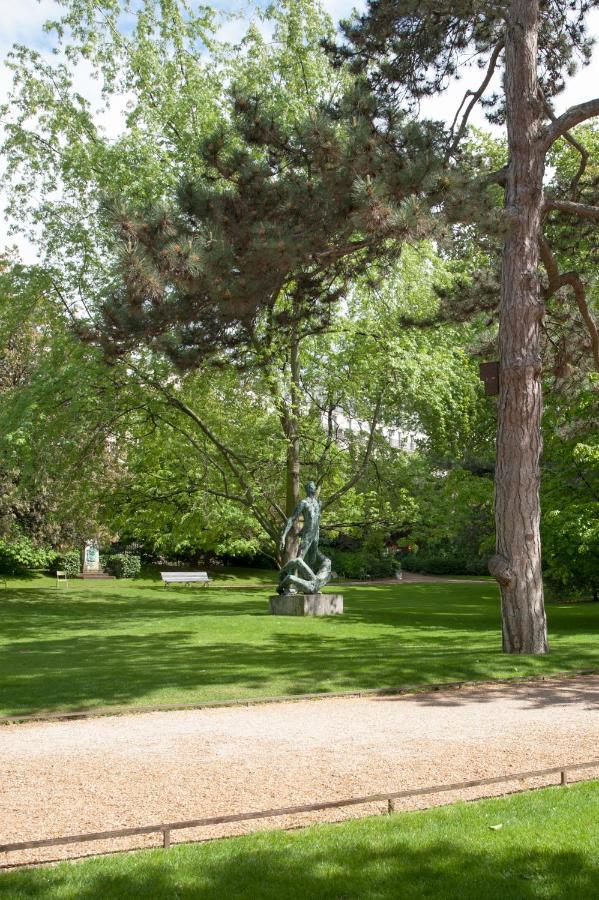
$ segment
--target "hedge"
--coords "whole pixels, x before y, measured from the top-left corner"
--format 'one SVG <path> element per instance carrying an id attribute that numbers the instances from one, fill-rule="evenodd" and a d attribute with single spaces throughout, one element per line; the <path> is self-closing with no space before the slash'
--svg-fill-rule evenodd
<path id="1" fill-rule="evenodd" d="M 107 557 L 106 562 L 106 570 L 111 574 L 119 578 L 134 578 L 139 575 L 141 568 L 141 558 L 137 555 L 126 553 L 121 553 Z"/>
<path id="2" fill-rule="evenodd" d="M 359 579 L 368 577 L 375 578 L 393 577 L 400 568 L 399 562 L 391 556 L 381 557 L 371 554 L 363 550 L 354 551 L 338 550 L 328 546 L 324 551 L 331 559 L 333 569 L 336 574 L 349 579 Z"/>

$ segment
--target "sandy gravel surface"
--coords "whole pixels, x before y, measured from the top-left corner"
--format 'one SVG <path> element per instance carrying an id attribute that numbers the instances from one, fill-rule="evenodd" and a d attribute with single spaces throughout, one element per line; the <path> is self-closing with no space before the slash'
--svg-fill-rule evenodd
<path id="1" fill-rule="evenodd" d="M 599 756 L 599 675 L 511 685 L 467 688 L 387 698 L 332 699 L 245 707 L 150 713 L 84 720 L 0 726 L 0 843 L 284 806 L 485 777 L 593 759 Z M 156 844 L 159 835 L 108 842 L 0 855 L 0 865 Z M 380 812 L 380 805 L 260 822 L 260 828 Z M 222 835 L 225 828 L 173 834 L 173 841 Z M 494 793 L 486 787 L 461 794 L 467 798 Z M 226 834 L 255 829 L 253 825 L 226 827 Z M 446 802 L 454 796 L 443 795 L 436 802 Z M 431 805 L 430 797 L 419 805 Z"/>

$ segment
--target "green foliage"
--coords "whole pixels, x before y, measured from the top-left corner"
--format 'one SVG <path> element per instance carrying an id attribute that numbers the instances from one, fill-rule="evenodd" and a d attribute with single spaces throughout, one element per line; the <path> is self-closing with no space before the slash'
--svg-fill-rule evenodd
<path id="1" fill-rule="evenodd" d="M 65 571 L 68 578 L 73 578 L 81 573 L 81 554 L 79 550 L 71 550 L 57 556 L 50 570 L 54 575 L 57 570 Z"/>
<path id="2" fill-rule="evenodd" d="M 81 543 L 89 534 L 98 532 L 98 499 L 118 474 L 118 464 L 109 440 L 131 397 L 116 398 L 115 379 L 119 378 L 118 367 L 108 371 L 101 363 L 99 353 L 83 346 L 72 333 L 67 314 L 52 289 L 51 277 L 39 267 L 26 267 L 7 259 L 0 261 L 0 345 L 2 349 L 0 369 L 0 534 L 6 536 L 27 535 L 38 545 L 49 544 L 60 548 Z"/>
<path id="3" fill-rule="evenodd" d="M 42 55 L 38 50 L 17 44 L 9 55 L 7 66 L 14 77 L 7 104 L 0 110 L 4 122 L 10 216 L 14 228 L 32 236 L 60 294 L 74 308 L 80 299 L 90 312 L 95 299 L 105 294 L 112 285 L 111 264 L 117 256 L 110 215 L 104 204 L 106 196 L 143 205 L 173 195 L 182 173 L 193 175 L 197 171 L 195 147 L 206 127 L 213 128 L 226 74 L 216 54 L 209 53 L 216 24 L 213 12 L 203 5 L 193 11 L 187 3 L 142 0 L 133 11 L 129 3 L 106 2 L 99 8 L 95 0 L 64 0 L 56 20 L 45 27 L 56 55 Z M 96 100 L 85 99 L 76 82 L 82 65 L 99 88 Z M 118 118 L 122 110 L 122 127 L 117 135 L 108 133 L 104 123 Z"/>
<path id="4" fill-rule="evenodd" d="M 434 459 L 413 460 L 411 476 L 413 488 L 418 497 L 418 517 L 410 534 L 410 541 L 427 554 L 430 548 L 433 557 L 454 556 L 463 564 L 470 559 L 480 559 L 492 553 L 494 542 L 492 462 L 478 462 L 471 459 L 462 460 L 462 465 L 456 465 L 454 459 L 436 460 L 438 468 L 431 470 L 435 463 Z M 453 468 L 441 468 L 453 464 Z M 447 548 L 440 552 L 439 547 Z"/>
<path id="5" fill-rule="evenodd" d="M 436 311 L 436 285 L 449 286 L 455 275 L 429 242 L 395 257 L 406 236 L 426 232 L 412 189 L 430 169 L 437 131 L 397 117 L 379 121 L 373 99 L 356 87 L 357 120 L 348 128 L 347 111 L 330 110 L 342 90 L 354 91 L 349 75 L 333 71 L 319 41 L 334 32 L 329 18 L 313 0 L 287 0 L 262 14 L 275 32 L 267 41 L 252 24 L 240 48 L 225 48 L 213 39 L 214 21 L 210 11 L 145 0 L 124 18 L 120 4 L 107 4 L 100 25 L 93 0 L 64 3 L 64 16 L 49 29 L 59 47 L 70 46 L 59 65 L 25 48 L 15 49 L 11 62 L 14 80 L 11 110 L 5 110 L 12 221 L 23 230 L 35 225 L 45 261 L 43 299 L 53 318 L 31 371 L 0 414 L 0 424 L 20 458 L 22 490 L 32 496 L 40 479 L 52 486 L 52 508 L 46 515 L 56 544 L 69 546 L 105 525 L 106 535 L 140 539 L 158 553 L 271 554 L 285 514 L 287 454 L 294 428 L 298 432 L 302 471 L 323 483 L 324 515 L 331 537 L 344 531 L 364 537 L 374 525 L 390 531 L 414 521 L 416 504 L 402 477 L 401 452 L 389 447 L 383 428 L 421 429 L 440 453 L 473 442 L 478 421 L 476 373 L 464 350 L 470 337 L 467 329 L 408 332 L 401 323 L 407 311 L 423 319 Z M 114 328 L 130 338 L 142 329 L 156 353 L 144 349 L 105 368 L 93 347 L 77 344 L 56 299 L 90 324 L 100 308 L 125 310 L 125 320 L 108 316 L 100 338 L 114 347 Z M 244 305 L 243 333 L 252 340 L 241 371 L 231 371 L 228 353 L 216 372 L 193 372 L 203 340 L 233 333 L 204 301 L 217 295 L 227 305 Z M 144 284 L 143 314 L 127 307 L 115 282 L 116 245 L 113 198 L 146 221 L 148 208 L 160 207 L 151 232 L 129 234 L 142 254 L 125 249 L 133 284 Z M 97 77 L 106 107 L 130 103 L 126 120 L 117 138 L 102 133 L 88 104 L 75 91 L 74 72 L 82 58 Z M 385 265 L 364 278 L 368 241 L 378 257 L 383 235 Z M 252 316 L 252 303 L 275 285 L 269 314 Z M 360 426 L 338 440 L 335 409 Z M 290 340 L 299 341 L 299 380 L 291 375 Z M 333 302 L 351 281 L 349 316 Z M 298 327 L 299 299 L 315 314 Z M 144 241 L 160 253 L 158 262 L 144 253 Z M 177 290 L 157 300 L 166 279 Z M 22 312 L 26 293 L 13 293 Z M 323 310 L 328 333 L 318 334 Z M 186 371 L 177 374 L 165 353 Z M 54 185 L 65 186 L 57 201 Z M 176 198 L 180 178 L 186 186 Z"/>
<path id="6" fill-rule="evenodd" d="M 413 197 L 414 185 L 451 194 L 453 180 L 437 184 L 433 171 L 439 133 L 386 113 L 346 72 L 333 72 L 319 40 L 332 37 L 332 24 L 317 2 L 289 0 L 263 13 L 275 36 L 267 41 L 253 24 L 235 52 L 215 42 L 212 12 L 146 0 L 124 17 L 122 4 L 104 4 L 102 26 L 93 0 L 63 3 L 63 19 L 50 29 L 60 47 L 70 48 L 58 64 L 26 48 L 14 49 L 12 108 L 4 112 L 13 222 L 23 231 L 36 227 L 45 262 L 44 268 L 2 267 L 1 279 L 0 522 L 3 536 L 71 546 L 104 523 L 107 534 L 141 539 L 159 553 L 271 554 L 284 514 L 292 397 L 297 387 L 301 470 L 323 483 L 324 533 L 366 539 L 374 528 L 408 537 L 430 556 L 446 543 L 463 566 L 489 552 L 493 541 L 491 485 L 494 402 L 483 399 L 470 349 L 492 348 L 496 323 L 424 326 L 438 317 L 448 296 L 496 300 L 496 281 L 486 276 L 495 248 L 492 238 L 476 243 L 468 227 L 410 247 L 399 245 L 430 227 Z M 147 343 L 189 367 L 213 325 L 221 335 L 223 319 L 198 326 L 214 298 L 244 306 L 243 334 L 255 343 L 243 355 L 244 370 L 232 372 L 225 354 L 223 371 L 175 373 L 173 366 L 145 349 L 106 368 L 95 350 L 74 340 L 63 305 L 93 321 L 99 307 L 125 309 L 125 321 L 106 321 L 103 335 L 149 331 Z M 591 590 L 595 513 L 586 498 L 568 488 L 581 459 L 570 446 L 551 457 L 544 505 L 545 567 L 549 577 L 569 590 Z M 137 215 L 127 238 L 140 246 L 127 257 L 133 284 L 143 284 L 141 312 L 124 307 L 114 277 L 119 248 L 106 198 L 118 198 Z M 73 74 L 83 58 L 97 77 L 106 106 L 130 103 L 120 135 L 104 135 L 87 102 L 77 95 Z M 470 138 L 463 162 L 470 174 L 502 166 L 506 148 L 480 133 Z M 553 150 L 554 190 L 564 192 L 577 171 L 578 156 L 564 141 Z M 297 324 L 299 290 L 315 314 L 299 331 L 300 381 L 293 385 L 288 338 Z M 560 264 L 592 268 L 593 241 L 590 230 L 581 241 L 560 243 Z M 413 462 L 389 444 L 384 431 L 394 427 L 423 434 Z M 558 346 L 573 345 L 571 328 L 558 302 L 549 312 L 561 320 Z M 274 297 L 270 315 L 252 315 L 264 292 Z M 340 437 L 335 410 L 360 426 Z M 590 164 L 583 187 L 589 200 L 596 171 Z M 593 150 L 597 131 L 583 128 L 580 135 Z M 311 332 L 324 311 L 327 334 Z M 154 229 L 139 237 L 137 217 Z M 346 115 L 353 103 L 359 106 L 351 128 Z M 349 283 L 342 310 L 333 302 Z M 375 433 L 369 457 L 365 449 L 370 426 Z M 572 402 L 563 405 L 562 420 L 571 418 Z M 331 109 L 346 90 L 345 106 Z M 384 244 L 381 265 L 372 264 Z M 591 447 L 585 434 L 576 443 Z"/>
<path id="7" fill-rule="evenodd" d="M 589 504 L 564 502 L 561 508 L 551 509 L 544 515 L 542 532 L 544 543 L 544 571 L 549 582 L 558 596 L 569 598 L 581 596 L 599 600 L 599 507 L 597 503 L 594 510 L 589 508 Z"/>
<path id="8" fill-rule="evenodd" d="M 351 580 L 358 580 L 366 578 L 384 578 L 393 577 L 401 567 L 392 557 L 376 555 L 366 549 L 356 551 L 342 550 L 327 547 L 325 553 L 331 558 L 333 570 L 336 574 Z"/>
<path id="9" fill-rule="evenodd" d="M 459 545 L 448 544 L 444 546 L 427 546 L 426 549 L 402 555 L 401 560 L 402 568 L 408 571 L 437 575 L 473 575 L 488 576 L 487 558 L 467 557 Z"/>
<path id="10" fill-rule="evenodd" d="M 596 425 L 598 418 L 598 376 L 592 375 L 585 378 L 578 378 L 566 398 L 559 392 L 547 396 L 544 420 L 544 453 L 541 492 L 542 506 L 543 570 L 554 595 L 565 598 L 597 597 L 599 590 L 599 444 Z"/>
<path id="11" fill-rule="evenodd" d="M 42 295 L 43 339 L 17 388 L 6 392 L 0 413 L 1 445 L 12 465 L 19 465 L 19 489 L 26 498 L 48 485 L 40 519 L 50 540 L 71 546 L 104 525 L 107 534 L 144 541 L 151 550 L 167 555 L 207 553 L 215 556 L 271 553 L 282 524 L 291 386 L 288 345 L 283 341 L 273 346 L 267 366 L 262 360 L 242 371 L 231 369 L 175 375 L 167 361 L 149 355 L 104 366 L 96 350 L 76 342 L 51 297 Z M 376 527 L 388 534 L 412 527 L 420 518 L 415 494 L 429 481 L 422 467 L 412 478 L 404 449 L 389 444 L 390 430 L 422 430 L 429 452 L 446 453 L 481 444 L 481 413 L 479 377 L 462 346 L 469 340 L 470 327 L 409 331 L 401 327 L 401 317 L 408 307 L 425 316 L 437 305 L 435 285 L 453 278 L 429 243 L 405 250 L 398 265 L 379 283 L 357 282 L 347 309 L 332 311 L 329 333 L 301 336 L 297 390 L 301 409 L 297 424 L 300 441 L 300 462 L 305 472 L 323 483 L 324 523 L 328 537 L 346 533 L 362 540 Z M 27 292 L 17 291 L 5 307 L 23 332 L 27 323 Z M 374 430 L 370 459 L 365 463 L 370 428 Z"/>
<path id="12" fill-rule="evenodd" d="M 555 592 L 561 596 L 590 596 L 597 600 L 599 592 L 599 443 L 596 433 L 591 432 L 584 437 L 566 438 L 553 434 L 547 443 L 548 456 L 542 491 L 543 507 L 542 530 L 544 545 L 544 572 Z"/>
<path id="13" fill-rule="evenodd" d="M 6 540 L 0 537 L 0 574 L 7 575 L 23 575 L 27 570 L 45 568 L 49 566 L 54 556 L 54 551 L 48 548 L 37 547 L 26 536 L 20 536 L 13 540 Z"/>
<path id="14" fill-rule="evenodd" d="M 138 555 L 127 553 L 121 553 L 108 556 L 106 562 L 106 570 L 111 574 L 119 578 L 131 579 L 135 578 L 140 574 L 141 568 L 141 559 Z"/>

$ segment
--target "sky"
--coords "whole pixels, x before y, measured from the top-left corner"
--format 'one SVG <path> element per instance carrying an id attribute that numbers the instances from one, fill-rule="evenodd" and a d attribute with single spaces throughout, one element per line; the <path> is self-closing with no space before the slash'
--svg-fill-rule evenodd
<path id="1" fill-rule="evenodd" d="M 3 64 L 7 54 L 15 41 L 24 44 L 50 56 L 52 48 L 52 37 L 44 32 L 43 25 L 48 19 L 57 17 L 60 8 L 54 0 L 0 0 L 0 104 L 5 102 L 9 87 L 9 79 Z M 569 83 L 565 91 L 558 99 L 556 110 L 558 114 L 570 106 L 597 95 L 599 84 L 599 45 L 595 51 L 591 65 L 581 70 Z M 470 79 L 464 79 L 453 83 L 441 96 L 423 102 L 420 113 L 424 116 L 451 121 Z M 30 263 L 36 260 L 35 248 L 25 240 L 7 235 L 7 226 L 0 213 L 0 251 L 7 245 L 16 245 L 24 261 Z M 324 5 L 335 21 L 349 16 L 353 8 L 365 8 L 365 0 L 323 0 Z M 98 89 L 89 71 L 82 66 L 78 74 L 78 90 L 92 102 L 99 100 Z M 116 108 L 103 116 L 101 123 L 109 136 L 117 136 L 122 122 L 122 109 Z M 242 18 L 223 25 L 223 36 L 233 41 L 244 32 L 247 22 Z M 243 13 L 248 5 L 240 0 L 213 0 L 213 6 L 226 12 Z M 599 37 L 599 10 L 595 10 L 588 19 L 590 33 Z M 479 111 L 472 116 L 472 124 L 488 128 L 488 124 Z M 0 208 L 4 205 L 0 188 Z M 473 78 L 480 78 L 480 74 L 475 72 Z M 2 172 L 2 165 L 0 160 L 0 179 Z"/>

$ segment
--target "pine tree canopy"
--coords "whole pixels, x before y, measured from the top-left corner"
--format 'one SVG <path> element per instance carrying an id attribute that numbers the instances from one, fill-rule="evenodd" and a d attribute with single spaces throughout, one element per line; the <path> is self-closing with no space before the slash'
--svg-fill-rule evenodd
<path id="1" fill-rule="evenodd" d="M 317 330 L 327 322 L 328 309 L 371 258 L 396 257 L 402 241 L 424 236 L 431 226 L 424 197 L 436 195 L 443 136 L 440 125 L 417 122 L 378 102 L 364 84 L 358 86 L 338 107 L 326 106 L 307 112 L 302 122 L 290 127 L 264 108 L 258 97 L 234 92 L 230 124 L 223 124 L 198 148 L 202 177 L 182 183 L 174 205 L 131 213 L 129 209 L 114 211 L 122 247 L 122 285 L 104 305 L 94 332 L 109 354 L 119 354 L 142 342 L 166 353 L 180 368 L 193 368 L 210 357 L 214 362 L 224 350 L 228 360 L 243 358 L 243 348 L 301 321 L 303 330 Z"/>
<path id="2" fill-rule="evenodd" d="M 393 91 L 400 98 L 414 100 L 443 90 L 451 77 L 457 75 L 466 53 L 475 55 L 481 68 L 494 67 L 503 44 L 510 1 L 494 2 L 490 0 L 369 0 L 366 13 L 342 24 L 347 43 L 333 49 L 338 61 L 349 61 L 356 72 L 369 72 L 374 85 L 383 92 Z M 599 5 L 597 0 L 542 0 L 539 39 L 539 81 L 544 95 L 548 100 L 564 88 L 564 76 L 573 74 L 578 61 L 589 61 L 592 43 L 585 31 L 585 17 L 589 10 Z M 491 115 L 502 116 L 501 95 L 486 99 Z"/>
<path id="3" fill-rule="evenodd" d="M 328 48 L 339 65 L 348 60 L 355 75 L 341 101 L 308 103 L 304 114 L 288 116 L 258 93 L 234 85 L 219 127 L 200 143 L 193 170 L 202 174 L 181 184 L 176 201 L 167 206 L 114 210 L 122 252 L 120 285 L 103 305 L 93 334 L 110 356 L 144 344 L 166 353 L 179 368 L 194 368 L 209 359 L 244 362 L 246 347 L 265 346 L 292 326 L 307 334 L 327 326 L 331 306 L 370 263 L 396 257 L 403 242 L 433 233 L 458 253 L 465 226 L 476 228 L 477 270 L 468 274 L 469 289 L 446 296 L 442 314 L 459 320 L 480 311 L 495 315 L 499 293 L 499 248 L 510 222 L 501 205 L 502 164 L 465 140 L 471 107 L 479 101 L 496 122 L 504 116 L 504 96 L 488 93 L 494 72 L 502 64 L 508 3 L 379 0 L 370 4 L 367 14 L 345 24 L 346 44 Z M 548 123 L 553 115 L 550 103 L 577 60 L 588 61 L 590 46 L 583 17 L 598 1 L 541 2 L 538 63 L 540 119 Z M 441 90 L 466 57 L 476 59 L 481 70 L 479 88 L 466 91 L 463 106 L 452 127 L 415 119 L 407 110 L 423 96 Z M 575 176 L 565 191 L 557 182 L 550 203 L 596 200 L 588 177 Z M 547 205 L 548 224 L 561 214 Z M 553 278 L 550 296 L 560 279 Z"/>
<path id="4" fill-rule="evenodd" d="M 488 140 L 468 133 L 469 114 L 478 102 L 491 122 L 504 123 L 506 111 L 504 90 L 493 90 L 493 78 L 501 67 L 506 77 L 505 47 L 513 2 L 470 0 L 451 2 L 404 0 L 371 0 L 365 13 L 343 23 L 344 43 L 328 46 L 335 61 L 367 79 L 382 104 L 411 107 L 423 97 L 439 93 L 474 60 L 481 71 L 476 80 L 471 72 L 463 102 L 446 134 L 446 190 L 438 208 L 449 225 L 445 233 L 454 255 L 462 247 L 465 257 L 476 260 L 475 271 L 469 272 L 462 291 L 456 283 L 444 299 L 436 319 L 462 320 L 480 312 L 487 314 L 489 326 L 496 320 L 500 294 L 501 246 L 511 223 L 509 212 L 502 213 L 503 195 L 511 155 L 506 144 L 490 148 Z M 596 246 L 599 192 L 597 186 L 597 136 L 592 126 L 573 132 L 565 127 L 557 134 L 565 140 L 551 150 L 553 167 L 560 157 L 563 163 L 546 181 L 541 223 L 540 257 L 545 273 L 542 291 L 546 314 L 544 324 L 545 362 L 558 380 L 577 371 L 599 370 L 599 334 L 594 315 L 592 247 Z M 537 122 L 535 135 L 541 142 L 549 134 L 546 152 L 553 144 L 549 129 L 557 123 L 552 101 L 564 88 L 565 78 L 590 60 L 592 41 L 586 33 L 585 15 L 599 4 L 598 0 L 540 0 L 536 55 L 537 94 L 533 100 Z M 582 104 L 573 125 L 594 113 Z M 564 303 L 564 291 L 573 293 L 577 310 Z M 492 333 L 486 350 L 494 355 Z"/>

